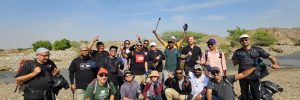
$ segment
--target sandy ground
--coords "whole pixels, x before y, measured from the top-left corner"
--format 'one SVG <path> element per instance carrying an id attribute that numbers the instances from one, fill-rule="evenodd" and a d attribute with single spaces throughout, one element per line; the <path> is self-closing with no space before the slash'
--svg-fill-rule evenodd
<path id="1" fill-rule="evenodd" d="M 296 68 L 292 68 L 284 69 L 277 70 L 279 71 L 270 70 L 270 75 L 265 78 L 264 80 L 270 80 L 278 84 L 284 88 L 284 91 L 282 92 L 277 93 L 274 95 L 273 96 L 274 100 L 298 100 L 300 97 L 300 67 Z M 7 84 L 1 83 L 0 86 L 0 100 L 23 100 L 22 94 L 17 92 L 18 93 L 15 93 L 13 92 L 16 85 L 15 83 Z M 61 90 L 58 96 L 57 95 L 57 100 L 72 100 L 72 94 L 70 90 Z M 237 82 L 233 85 L 235 85 L 235 90 L 238 95 L 240 94 L 239 87 L 239 83 Z M 236 71 L 229 71 L 229 75 L 230 74 L 236 73 Z"/>

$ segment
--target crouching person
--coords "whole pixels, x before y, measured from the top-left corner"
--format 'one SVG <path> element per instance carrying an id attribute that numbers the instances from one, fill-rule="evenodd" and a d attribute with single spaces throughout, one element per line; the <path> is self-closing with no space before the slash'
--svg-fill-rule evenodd
<path id="1" fill-rule="evenodd" d="M 131 71 L 127 70 L 124 73 L 124 77 L 125 81 L 122 85 L 120 91 L 121 96 L 122 100 L 142 100 L 143 98 L 140 87 L 140 84 L 136 81 L 132 80 L 134 79 L 134 75 Z"/>
<path id="2" fill-rule="evenodd" d="M 252 67 L 240 73 L 234 75 L 222 76 L 221 77 L 220 70 L 218 67 L 212 67 L 211 69 L 211 73 L 213 77 L 208 83 L 207 90 L 207 100 L 234 100 L 235 98 L 233 88 L 233 83 L 236 81 L 244 78 L 251 74 L 256 68 L 257 67 Z"/>
<path id="3" fill-rule="evenodd" d="M 191 83 L 187 77 L 186 78 L 184 72 L 182 68 L 178 67 L 175 72 L 176 76 L 177 77 L 173 77 L 173 75 L 169 75 L 169 77 L 165 82 L 165 84 L 167 87 L 165 91 L 165 93 L 167 100 L 172 100 L 176 99 L 183 100 L 187 99 L 189 94 L 190 94 L 192 90 L 191 85 Z"/>
<path id="4" fill-rule="evenodd" d="M 107 81 L 108 73 L 107 69 L 103 68 L 100 68 L 97 75 L 97 79 L 93 80 L 88 86 L 86 90 L 85 96 L 85 100 L 114 100 L 114 95 L 116 94 L 116 90 L 114 84 L 112 82 L 108 83 Z"/>
<path id="5" fill-rule="evenodd" d="M 162 84 L 160 80 L 159 82 L 159 75 L 158 71 L 154 70 L 153 70 L 149 76 L 150 77 L 150 81 L 148 82 L 146 82 L 146 84 L 143 90 L 143 95 L 145 99 L 146 100 L 162 100 L 162 98 L 161 93 L 163 88 L 163 84 Z"/>

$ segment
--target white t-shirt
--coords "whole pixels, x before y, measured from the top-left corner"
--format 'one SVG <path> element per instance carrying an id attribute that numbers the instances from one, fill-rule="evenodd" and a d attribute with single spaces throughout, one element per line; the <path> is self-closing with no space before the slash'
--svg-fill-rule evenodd
<path id="1" fill-rule="evenodd" d="M 204 87 L 206 87 L 209 81 L 209 78 L 204 75 L 204 74 L 203 72 L 199 78 L 195 78 L 197 77 L 193 74 L 195 73 L 189 73 L 190 79 L 189 77 L 192 86 L 192 90 L 191 94 L 196 95 L 200 94 L 203 90 Z"/>

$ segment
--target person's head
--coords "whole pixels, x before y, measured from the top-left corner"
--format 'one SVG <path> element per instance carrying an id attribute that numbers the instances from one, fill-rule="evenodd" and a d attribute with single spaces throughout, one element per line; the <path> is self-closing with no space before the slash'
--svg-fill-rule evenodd
<path id="1" fill-rule="evenodd" d="M 170 39 L 172 41 L 175 43 L 177 42 L 177 40 L 175 36 L 171 36 Z"/>
<path id="2" fill-rule="evenodd" d="M 135 46 L 135 48 L 137 51 L 141 51 L 142 47 L 142 43 L 141 42 L 137 42 Z"/>
<path id="3" fill-rule="evenodd" d="M 108 74 L 108 70 L 104 68 L 100 68 L 97 75 L 97 79 L 101 84 L 105 84 L 107 82 Z"/>
<path id="4" fill-rule="evenodd" d="M 152 50 L 156 50 L 156 43 L 154 42 L 153 41 L 150 45 L 150 49 Z"/>
<path id="5" fill-rule="evenodd" d="M 171 40 L 169 40 L 168 43 L 168 48 L 172 49 L 174 46 L 175 44 L 176 43 Z"/>
<path id="6" fill-rule="evenodd" d="M 159 74 L 157 70 L 152 70 L 150 76 L 149 74 L 150 79 L 154 82 L 158 81 L 159 77 Z"/>
<path id="7" fill-rule="evenodd" d="M 80 50 L 81 57 L 86 58 L 90 57 L 89 52 L 89 48 L 85 46 L 86 47 L 81 47 Z"/>
<path id="8" fill-rule="evenodd" d="M 98 51 L 104 51 L 104 49 L 105 47 L 103 42 L 100 41 L 96 43 L 96 47 Z"/>
<path id="9" fill-rule="evenodd" d="M 110 56 L 115 57 L 117 53 L 118 47 L 116 46 L 110 46 L 109 51 Z"/>
<path id="10" fill-rule="evenodd" d="M 124 46 L 127 48 L 131 47 L 130 46 L 130 41 L 129 40 L 125 40 L 124 42 Z"/>
<path id="11" fill-rule="evenodd" d="M 124 72 L 124 77 L 125 81 L 130 82 L 132 82 L 134 78 L 134 75 L 131 71 L 127 70 L 125 71 Z"/>
<path id="12" fill-rule="evenodd" d="M 195 40 L 193 36 L 189 36 L 187 39 L 188 45 L 193 45 L 195 42 Z"/>
<path id="13" fill-rule="evenodd" d="M 195 65 L 194 70 L 194 72 L 193 72 L 196 77 L 200 77 L 202 73 L 202 66 L 200 65 Z"/>
<path id="14" fill-rule="evenodd" d="M 239 37 L 239 41 L 243 47 L 246 47 L 250 45 L 250 39 L 249 35 L 245 34 L 244 34 Z"/>
<path id="15" fill-rule="evenodd" d="M 212 76 L 214 79 L 215 81 L 216 79 L 216 81 L 221 79 L 220 70 L 218 67 L 211 67 L 211 68 L 210 72 Z"/>
<path id="16" fill-rule="evenodd" d="M 149 40 L 144 40 L 143 43 L 143 47 L 148 47 L 149 45 Z"/>
<path id="17" fill-rule="evenodd" d="M 216 49 L 216 40 L 214 39 L 210 39 L 206 42 L 209 49 L 209 50 L 213 50 Z"/>
<path id="18" fill-rule="evenodd" d="M 175 71 L 176 78 L 179 79 L 183 79 L 185 75 L 184 70 L 182 68 L 178 67 L 177 67 Z"/>
<path id="19" fill-rule="evenodd" d="M 38 48 L 36 51 L 37 60 L 41 63 L 45 63 L 49 60 L 49 56 L 50 54 L 48 49 L 46 48 Z"/>

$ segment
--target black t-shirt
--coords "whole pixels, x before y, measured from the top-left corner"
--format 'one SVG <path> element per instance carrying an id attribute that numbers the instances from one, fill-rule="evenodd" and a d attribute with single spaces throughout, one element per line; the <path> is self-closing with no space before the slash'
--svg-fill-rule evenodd
<path id="1" fill-rule="evenodd" d="M 109 55 L 108 51 L 104 51 L 106 50 L 100 52 L 98 51 L 94 50 L 91 52 L 91 56 L 94 57 L 94 58 L 96 62 L 97 66 L 102 67 L 104 66 L 105 61 L 102 59 L 105 57 L 109 56 Z"/>
<path id="2" fill-rule="evenodd" d="M 134 72 L 135 75 L 141 75 L 145 74 L 145 62 L 147 59 L 145 58 L 147 58 L 144 52 L 130 51 L 132 52 L 128 53 L 128 58 L 131 59 L 130 70 L 130 71 Z"/>
<path id="3" fill-rule="evenodd" d="M 163 63 L 162 61 L 165 57 L 163 53 L 161 52 L 163 51 L 157 50 L 156 51 L 150 50 L 147 55 L 147 58 L 148 68 L 152 70 L 157 70 L 158 72 L 162 72 L 163 67 Z M 159 56 L 161 56 L 159 60 L 154 59 Z M 154 67 L 155 63 L 157 63 L 156 67 L 155 65 Z"/>
<path id="4" fill-rule="evenodd" d="M 233 84 L 236 80 L 235 81 L 235 77 L 234 75 L 230 75 L 225 78 L 229 81 L 227 82 L 225 80 L 224 78 L 226 77 L 223 77 L 220 83 L 215 82 L 212 78 L 208 83 L 207 89 L 208 87 L 208 89 L 212 89 L 212 95 L 216 95 L 214 96 L 218 97 L 218 100 L 234 100 L 234 96 L 233 87 L 231 85 L 233 85 Z M 228 83 L 229 82 L 232 84 L 230 85 L 229 83 Z"/>
<path id="5" fill-rule="evenodd" d="M 121 60 L 116 57 L 112 58 L 110 58 L 109 56 L 104 58 L 105 62 L 104 66 L 108 71 L 108 80 L 109 82 L 113 82 L 115 85 L 119 85 L 118 80 L 118 73 L 120 72 L 120 68 L 122 65 L 122 64 Z"/>
<path id="6" fill-rule="evenodd" d="M 49 60 L 48 61 L 47 63 L 43 64 L 38 63 L 36 60 L 29 60 L 31 61 L 27 61 L 24 66 L 20 69 L 16 76 L 17 77 L 29 74 L 29 73 L 33 72 L 34 68 L 38 66 L 39 67 L 41 68 L 41 72 L 37 75 L 29 80 L 25 82 L 24 83 L 24 84 L 29 86 L 29 88 L 39 90 L 50 89 L 51 87 L 51 77 L 52 77 L 51 73 L 56 67 L 56 66 L 53 61 Z"/>
<path id="7" fill-rule="evenodd" d="M 98 70 L 98 66 L 97 68 L 96 63 L 93 58 L 88 59 L 84 59 L 81 57 L 76 57 L 71 63 L 69 67 L 69 76 L 71 84 L 74 84 L 74 74 L 75 76 L 75 82 L 76 88 L 80 89 L 84 89 L 85 90 L 88 84 L 95 78 Z"/>
<path id="8" fill-rule="evenodd" d="M 196 46 L 195 45 L 192 49 L 190 46 L 187 46 L 183 48 L 181 52 L 182 54 L 187 55 L 189 51 L 190 52 L 191 51 L 192 52 L 192 56 L 185 59 L 185 66 L 192 67 L 192 68 L 196 65 L 196 61 L 199 60 L 199 57 L 202 57 L 202 53 L 200 47 Z"/>

